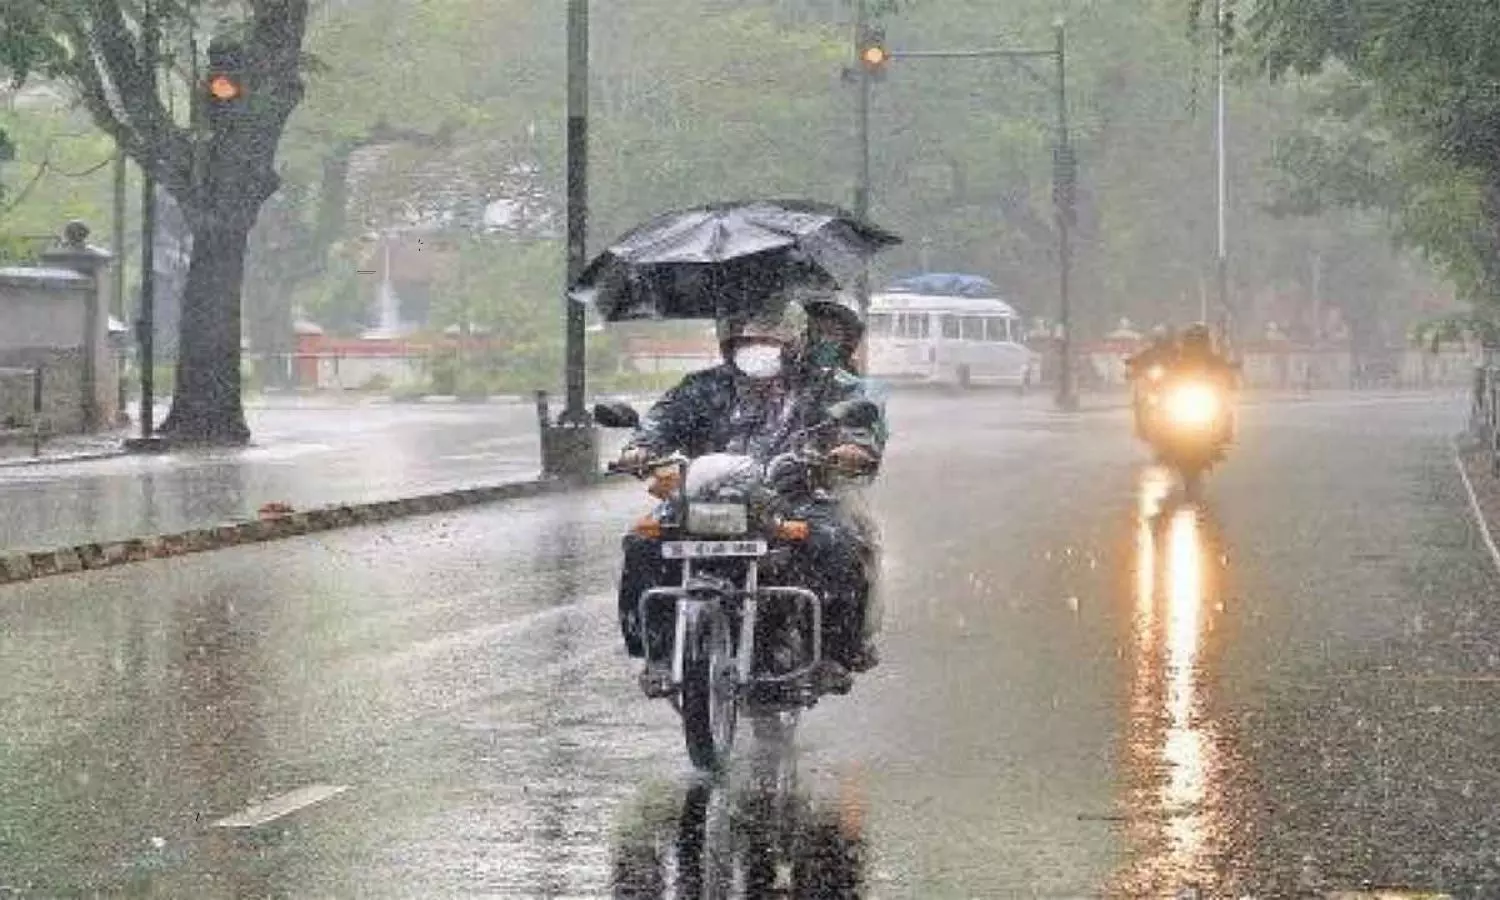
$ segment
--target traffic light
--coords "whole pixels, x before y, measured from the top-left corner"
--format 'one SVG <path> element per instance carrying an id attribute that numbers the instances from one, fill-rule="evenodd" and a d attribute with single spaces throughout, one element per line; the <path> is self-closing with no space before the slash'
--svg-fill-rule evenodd
<path id="1" fill-rule="evenodd" d="M 243 93 L 243 88 L 239 81 L 226 73 L 216 73 L 210 76 L 208 84 L 208 93 L 213 100 L 219 102 L 228 102 L 238 99 Z"/>
<path id="2" fill-rule="evenodd" d="M 236 40 L 216 36 L 208 46 L 208 68 L 204 85 L 206 97 L 211 115 L 239 107 L 247 93 L 243 46 Z"/>
<path id="3" fill-rule="evenodd" d="M 866 26 L 860 33 L 857 50 L 859 64 L 869 74 L 876 77 L 883 77 L 890 59 L 890 53 L 886 45 L 884 28 L 875 26 Z"/>

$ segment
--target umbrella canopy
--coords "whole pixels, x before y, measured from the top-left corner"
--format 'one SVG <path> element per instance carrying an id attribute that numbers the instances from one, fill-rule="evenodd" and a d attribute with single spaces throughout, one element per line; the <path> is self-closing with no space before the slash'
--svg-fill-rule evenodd
<path id="1" fill-rule="evenodd" d="M 857 219 L 838 207 L 809 201 L 791 200 L 715 204 L 665 213 L 629 231 L 590 263 L 568 294 L 576 302 L 591 303 L 606 320 L 724 318 L 748 314 L 797 286 L 831 291 L 851 282 L 870 255 L 901 241 L 896 235 Z"/>

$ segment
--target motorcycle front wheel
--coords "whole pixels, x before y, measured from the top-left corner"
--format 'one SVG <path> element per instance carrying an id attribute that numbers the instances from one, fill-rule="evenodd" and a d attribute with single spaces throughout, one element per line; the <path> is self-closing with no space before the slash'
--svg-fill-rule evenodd
<path id="1" fill-rule="evenodd" d="M 738 703 L 735 663 L 727 618 L 719 610 L 689 618 L 684 633 L 681 708 L 685 744 L 690 758 L 696 768 L 709 772 L 721 772 L 728 764 L 736 734 Z"/>

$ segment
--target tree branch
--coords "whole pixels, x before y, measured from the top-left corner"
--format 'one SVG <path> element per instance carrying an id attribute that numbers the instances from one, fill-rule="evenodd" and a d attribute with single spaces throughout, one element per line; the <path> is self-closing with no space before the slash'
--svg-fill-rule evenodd
<path id="1" fill-rule="evenodd" d="M 162 182 L 179 190 L 189 183 L 191 152 L 188 136 L 170 117 L 156 92 L 152 88 L 153 80 L 148 69 L 140 61 L 140 47 L 127 26 L 120 4 L 114 0 L 88 0 L 93 13 L 90 17 L 89 42 L 91 54 L 99 61 L 101 78 L 113 85 L 126 118 L 148 154 L 145 158 L 137 157 L 137 163 L 150 167 Z M 156 65 L 157 60 L 150 60 L 146 65 Z"/>

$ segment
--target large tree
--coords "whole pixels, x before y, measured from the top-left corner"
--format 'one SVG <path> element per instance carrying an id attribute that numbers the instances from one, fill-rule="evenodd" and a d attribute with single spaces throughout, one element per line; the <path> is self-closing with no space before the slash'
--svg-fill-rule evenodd
<path id="1" fill-rule="evenodd" d="M 146 0 L 145 6 L 113 0 L 32 0 L 0 5 L 0 62 L 21 79 L 33 74 L 67 81 L 99 127 L 170 193 L 185 215 L 193 240 L 181 319 L 176 386 L 162 436 L 179 443 L 240 444 L 249 439 L 240 397 L 241 291 L 247 242 L 263 204 L 280 186 L 274 163 L 281 134 L 303 94 L 303 40 L 307 24 L 308 0 Z M 228 108 L 206 116 L 205 93 L 200 83 L 203 24 L 211 14 L 219 25 L 215 40 L 226 49 L 236 48 L 244 94 Z M 182 125 L 163 101 L 156 74 L 169 63 L 185 78 L 192 98 L 189 122 Z"/>

